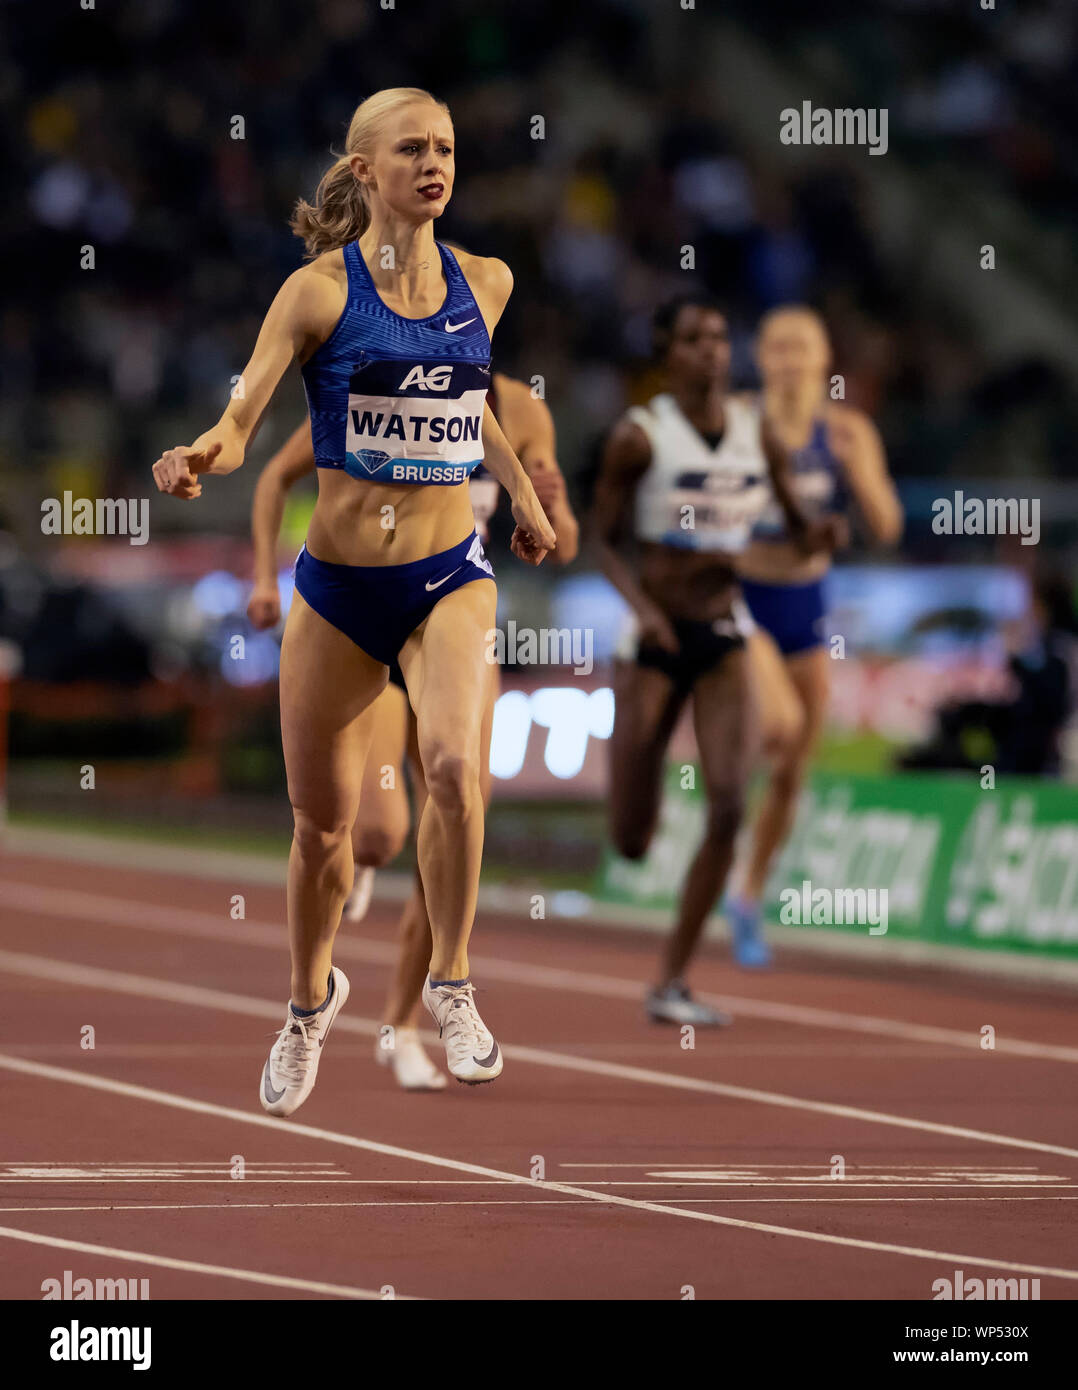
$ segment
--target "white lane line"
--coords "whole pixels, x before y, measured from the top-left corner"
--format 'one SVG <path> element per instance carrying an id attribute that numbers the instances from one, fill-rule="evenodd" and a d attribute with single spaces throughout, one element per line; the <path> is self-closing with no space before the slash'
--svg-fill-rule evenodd
<path id="1" fill-rule="evenodd" d="M 765 1187 L 769 1188 L 828 1187 L 840 1182 L 843 1188 L 892 1188 L 898 1185 L 896 1180 L 875 1181 L 842 1179 L 833 1181 L 826 1178 L 815 1181 L 786 1181 L 763 1179 L 720 1179 L 678 1178 L 675 1173 L 662 1180 L 587 1181 L 586 1186 L 669 1187 L 681 1188 L 690 1186 L 709 1187 L 725 1186 L 744 1188 Z M 1038 1190 L 1062 1189 L 1067 1190 L 1078 1188 L 1078 1184 L 1065 1182 L 1026 1183 L 980 1182 L 960 1184 L 925 1180 L 907 1184 L 925 1188 L 963 1187 L 980 1191 L 997 1188 L 1034 1187 Z"/>
<path id="2" fill-rule="evenodd" d="M 30 884 L 18 880 L 0 879 L 5 904 L 25 912 L 64 916 L 152 932 L 187 935 L 230 944 L 253 945 L 280 951 L 288 946 L 284 925 L 251 920 L 237 923 L 228 917 L 223 896 L 221 915 L 194 910 Z M 701 999 L 744 1016 L 775 1020 L 804 1026 L 875 1035 L 982 1051 L 982 1037 L 977 1029 L 959 1030 L 739 996 L 702 994 Z M 480 955 L 472 958 L 476 974 L 513 984 L 641 1002 L 641 983 L 611 976 L 542 966 Z M 997 1035 L 994 1052 L 1078 1064 L 1078 1049 Z M 399 950 L 395 944 L 359 940 L 340 935 L 334 943 L 335 957 L 381 964 L 395 964 Z"/>
<path id="3" fill-rule="evenodd" d="M 327 1208 L 348 1208 L 472 1206 L 498 1206 L 591 1205 L 584 1198 L 540 1198 L 526 1199 L 488 1198 L 440 1200 L 442 1199 L 386 1199 L 375 1201 L 261 1203 L 244 1202 L 236 1203 L 124 1204 L 33 1206 L 0 1206 L 0 1213 L 32 1214 L 37 1213 L 219 1210 L 225 1211 Z M 695 1206 L 752 1204 L 759 1205 L 826 1204 L 887 1204 L 893 1200 L 885 1197 L 784 1198 L 691 1198 L 669 1198 L 670 1203 L 691 1203 Z M 942 1202 L 1025 1202 L 1038 1201 L 1075 1202 L 1078 1197 L 1001 1196 L 997 1197 L 920 1196 L 894 1198 L 894 1202 L 907 1203 Z"/>
<path id="4" fill-rule="evenodd" d="M 76 1177 L 51 1179 L 2 1179 L 0 1184 L 23 1186 L 52 1185 L 60 1186 L 119 1185 L 224 1185 L 247 1187 L 257 1185 L 304 1185 L 323 1186 L 342 1185 L 403 1186 L 429 1185 L 438 1186 L 482 1186 L 499 1185 L 491 1180 L 471 1179 L 404 1179 L 398 1178 L 356 1179 L 299 1182 L 262 1179 L 173 1180 L 110 1178 L 84 1179 Z M 678 1178 L 675 1174 L 661 1179 L 579 1180 L 577 1186 L 592 1188 L 628 1187 L 667 1187 L 681 1189 L 693 1186 L 713 1189 L 718 1186 L 783 1188 L 828 1186 L 839 1181 L 843 1188 L 893 1188 L 902 1180 L 894 1179 L 878 1181 L 822 1178 L 817 1180 L 787 1181 L 768 1179 L 701 1178 L 697 1175 Z M 960 1185 L 979 1191 L 996 1188 L 1035 1187 L 1039 1190 L 1078 1188 L 1078 1184 L 1065 1182 L 1030 1182 L 971 1182 Z M 957 1187 L 959 1183 L 924 1179 L 908 1184 L 920 1187 Z"/>
<path id="5" fill-rule="evenodd" d="M 423 1164 L 510 1182 L 539 1191 L 558 1193 L 596 1203 L 769 1234 L 811 1242 L 936 1261 L 956 1261 L 1020 1273 L 1078 1281 L 1078 1270 L 1034 1265 L 966 1254 L 956 1254 L 757 1222 L 614 1194 L 527 1176 L 317 1127 L 291 1122 L 285 1127 L 290 1134 Z M 26 1075 L 66 1083 L 160 1105 L 185 1112 L 206 1115 L 280 1133 L 283 1122 L 275 1118 L 167 1092 L 0 1054 L 0 1067 Z"/>
<path id="6" fill-rule="evenodd" d="M 1078 1159 L 1078 1149 L 979 1130 L 863 1109 L 768 1091 L 631 1066 L 515 1044 L 502 1050 L 512 1061 L 640 1083 L 706 1095 L 717 1095 L 761 1105 L 772 1105 L 876 1125 L 884 1125 L 1011 1148 Z M 0 950 L 0 970 L 87 989 L 92 988 L 180 1004 L 267 1019 L 280 1019 L 282 1006 L 271 1001 L 202 986 L 90 966 Z M 353 1019 L 337 1016 L 333 1025 L 338 1033 L 359 1033 L 366 1037 L 378 1037 L 382 1026 L 373 1019 Z M 437 1042 L 432 1033 L 423 1033 L 424 1041 Z"/>
<path id="7" fill-rule="evenodd" d="M 338 1176 L 316 1174 L 298 1178 L 292 1178 L 270 1171 L 259 1170 L 258 1175 L 244 1173 L 237 1176 L 221 1170 L 220 1165 L 208 1176 L 183 1175 L 168 1176 L 150 1171 L 145 1172 L 120 1169 L 110 1171 L 108 1164 L 94 1170 L 62 1167 L 48 1171 L 28 1166 L 24 1171 L 15 1170 L 0 1178 L 0 1184 L 51 1184 L 76 1183 L 83 1185 L 98 1183 L 133 1184 L 153 1183 L 187 1185 L 214 1184 L 242 1181 L 253 1184 L 316 1185 L 356 1181 L 341 1170 L 334 1170 Z"/>
<path id="8" fill-rule="evenodd" d="M 696 1161 L 684 1162 L 675 1159 L 646 1162 L 615 1162 L 563 1162 L 556 1165 L 562 1168 L 630 1168 L 642 1170 L 677 1167 L 684 1169 L 694 1168 L 718 1171 L 722 1169 L 739 1173 L 767 1169 L 786 1171 L 807 1169 L 818 1172 L 826 1171 L 826 1165 L 785 1163 L 771 1164 L 754 1162 L 741 1164 Z M 1001 1164 L 981 1165 L 888 1163 L 888 1170 L 926 1170 L 949 1174 L 1008 1173 L 1038 1172 L 1036 1165 L 1017 1165 Z M 847 1164 L 846 1171 L 864 1170 L 866 1165 Z"/>
<path id="9" fill-rule="evenodd" d="M 558 1163 L 559 1168 L 630 1168 L 642 1170 L 677 1167 L 681 1169 L 697 1168 L 712 1171 L 726 1170 L 736 1173 L 771 1169 L 785 1171 L 803 1169 L 818 1172 L 827 1171 L 827 1165 L 786 1163 L 731 1163 L 692 1161 L 670 1158 L 647 1162 L 585 1163 Z M 947 1174 L 1003 1174 L 1040 1173 L 1037 1165 L 926 1163 L 922 1164 L 888 1163 L 888 1171 L 923 1170 Z M 147 1165 L 136 1161 L 83 1161 L 60 1159 L 31 1160 L 0 1160 L 0 1169 L 15 1168 L 42 1168 L 55 1167 L 120 1171 L 129 1166 L 140 1170 Z M 286 1167 L 293 1169 L 318 1169 L 342 1172 L 332 1160 L 301 1161 L 289 1160 Z M 266 1168 L 271 1171 L 285 1171 L 282 1161 L 262 1160 L 246 1160 L 247 1171 Z M 191 1161 L 197 1166 L 220 1169 L 222 1165 L 219 1159 Z M 177 1169 L 187 1166 L 188 1160 L 171 1163 L 163 1161 L 154 1167 Z M 846 1164 L 847 1173 L 865 1170 L 876 1171 L 865 1164 Z"/>
<path id="10" fill-rule="evenodd" d="M 977 1029 L 963 1030 L 910 1023 L 905 1021 L 732 995 L 701 992 L 698 998 L 733 1014 L 818 1028 L 859 1033 L 982 1051 L 982 1037 Z M 559 991 L 620 998 L 639 1003 L 642 994 L 639 983 L 602 975 L 478 957 L 472 957 L 475 975 Z M 994 1052 L 1069 1063 L 1078 1063 L 1078 1049 L 997 1035 Z"/>
<path id="11" fill-rule="evenodd" d="M 502 1048 L 506 1058 L 547 1067 L 767 1105 L 1001 1146 L 1078 1158 L 1078 1149 L 962 1127 L 826 1102 L 815 1101 L 767 1091 L 569 1055 L 564 1053 L 518 1045 Z M 0 951 L 0 971 L 56 981 L 85 990 L 94 988 L 146 998 L 155 998 L 192 1006 L 279 1020 L 281 1004 L 228 992 L 19 953 Z M 337 1016 L 334 1023 L 335 1032 L 351 1032 L 377 1038 L 381 1029 L 377 1021 Z M 433 1034 L 422 1033 L 424 1040 L 437 1044 Z"/>
<path id="12" fill-rule="evenodd" d="M 136 1262 L 140 1264 L 319 1294 L 356 1300 L 382 1300 L 381 1293 L 375 1291 L 200 1262 L 100 1245 L 0 1226 L 0 1238 L 116 1259 Z"/>

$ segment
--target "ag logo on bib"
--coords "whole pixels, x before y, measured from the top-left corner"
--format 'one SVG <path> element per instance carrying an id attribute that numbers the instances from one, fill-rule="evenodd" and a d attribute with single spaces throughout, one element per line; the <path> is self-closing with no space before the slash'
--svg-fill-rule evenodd
<path id="1" fill-rule="evenodd" d="M 411 369 L 397 388 L 399 393 L 411 388 L 426 391 L 446 392 L 449 388 L 453 369 L 451 365 L 437 365 L 424 372 L 423 365 L 419 364 Z"/>

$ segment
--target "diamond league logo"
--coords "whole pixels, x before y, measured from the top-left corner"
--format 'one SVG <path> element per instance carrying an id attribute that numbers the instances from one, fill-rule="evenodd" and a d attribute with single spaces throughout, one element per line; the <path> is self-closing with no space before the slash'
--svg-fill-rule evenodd
<path id="1" fill-rule="evenodd" d="M 355 452 L 354 457 L 369 474 L 374 474 L 390 459 L 390 455 L 384 451 L 373 449 L 362 449 Z"/>

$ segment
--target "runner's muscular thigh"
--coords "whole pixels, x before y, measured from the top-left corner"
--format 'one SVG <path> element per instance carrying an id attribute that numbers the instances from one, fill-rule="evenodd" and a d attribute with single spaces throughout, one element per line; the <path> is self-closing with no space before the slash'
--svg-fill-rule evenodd
<path id="1" fill-rule="evenodd" d="M 325 828 L 353 819 L 364 767 L 356 756 L 355 739 L 359 717 L 386 685 L 387 669 L 371 658 L 345 636 L 309 608 L 300 594 L 295 592 L 281 648 L 280 693 L 282 736 L 291 804 L 309 813 Z"/>
<path id="2" fill-rule="evenodd" d="M 487 654 L 496 619 L 496 588 L 493 580 L 477 579 L 444 596 L 402 647 L 399 658 L 417 720 L 419 750 L 425 765 L 433 748 L 449 748 L 475 761 L 478 770 L 481 727 L 489 690 L 490 670 Z"/>
<path id="3" fill-rule="evenodd" d="M 654 668 L 642 667 L 631 661 L 617 660 L 614 667 L 615 718 L 609 748 L 610 786 L 610 813 L 617 838 L 650 830 L 655 821 L 661 801 L 666 750 L 685 700 L 668 676 Z"/>
<path id="4" fill-rule="evenodd" d="M 747 646 L 728 653 L 718 666 L 702 675 L 694 684 L 692 693 L 694 727 L 706 790 L 712 794 L 729 794 L 741 799 L 759 749 L 760 715 L 756 705 L 753 662 Z"/>
<path id="5" fill-rule="evenodd" d="M 403 778 L 403 768 L 407 743 L 409 712 L 405 693 L 389 682 L 360 717 L 369 738 L 369 742 L 362 780 L 362 793 L 357 821 L 364 827 L 381 827 L 402 817 L 408 819 L 407 794 Z M 392 778 L 386 785 L 386 773 Z"/>
<path id="6" fill-rule="evenodd" d="M 794 685 L 782 655 L 770 634 L 758 626 L 747 639 L 754 684 L 754 693 L 759 713 L 762 741 L 766 749 L 787 749 L 799 741 L 805 722 L 805 715 L 800 694 Z"/>
<path id="7" fill-rule="evenodd" d="M 805 652 L 792 655 L 785 659 L 785 668 L 791 683 L 801 700 L 804 716 L 801 738 L 802 751 L 807 753 L 814 745 L 825 722 L 829 703 L 831 679 L 831 659 L 827 646 L 817 646 Z"/>

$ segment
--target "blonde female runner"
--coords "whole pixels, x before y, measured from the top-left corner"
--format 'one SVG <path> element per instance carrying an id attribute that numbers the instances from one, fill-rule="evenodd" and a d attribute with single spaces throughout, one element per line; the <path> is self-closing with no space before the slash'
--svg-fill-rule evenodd
<path id="1" fill-rule="evenodd" d="M 495 588 L 463 484 L 481 461 L 509 492 L 515 521 L 513 553 L 537 565 L 556 541 L 534 489 L 486 403 L 492 334 L 512 290 L 512 275 L 503 261 L 454 254 L 433 238 L 433 222 L 449 203 L 454 179 L 454 135 L 448 108 L 418 88 L 377 92 L 358 107 L 350 121 L 345 152 L 323 176 L 314 207 L 301 201 L 292 220 L 312 259 L 285 282 L 266 315 L 241 384 L 218 423 L 190 444 L 166 451 L 153 467 L 158 489 L 188 500 L 201 496 L 203 476 L 234 472 L 284 372 L 293 359 L 303 368 L 320 492 L 296 571 L 296 590 L 282 643 L 280 681 L 282 736 L 295 827 L 287 877 L 292 989 L 286 1019 L 262 1072 L 259 1095 L 267 1112 L 292 1114 L 312 1091 L 325 1038 L 348 993 L 348 979 L 332 962 L 332 945 L 354 874 L 351 841 L 370 732 L 359 717 L 384 688 L 391 660 L 398 659 L 416 715 L 418 744 L 429 793 L 418 829 L 418 854 L 434 944 L 422 995 L 445 1043 L 450 1074 L 471 1084 L 492 1080 L 503 1069 L 500 1049 L 475 1007 L 466 951 L 477 900 L 483 838 L 480 744 L 486 682 L 485 635 L 495 624 Z"/>
<path id="2" fill-rule="evenodd" d="M 741 891 L 726 903 L 736 961 L 748 968 L 767 967 L 772 955 L 761 929 L 761 900 L 772 861 L 790 832 L 801 787 L 825 717 L 830 687 L 830 657 L 825 645 L 826 583 L 833 556 L 825 550 L 806 557 L 794 541 L 780 508 L 772 504 L 757 521 L 751 542 L 737 560 L 743 595 L 755 622 L 750 648 L 770 766 L 766 791 L 752 830 L 752 842 Z M 790 457 L 790 484 L 796 499 L 809 516 L 842 519 L 852 500 L 872 540 L 894 545 L 902 533 L 903 511 L 887 468 L 883 445 L 875 425 L 863 411 L 829 397 L 831 343 L 822 317 L 809 307 L 790 305 L 773 309 L 760 323 L 756 354 L 763 387 L 761 401 L 765 420 Z"/>

